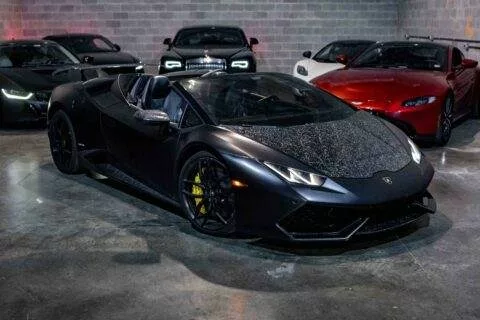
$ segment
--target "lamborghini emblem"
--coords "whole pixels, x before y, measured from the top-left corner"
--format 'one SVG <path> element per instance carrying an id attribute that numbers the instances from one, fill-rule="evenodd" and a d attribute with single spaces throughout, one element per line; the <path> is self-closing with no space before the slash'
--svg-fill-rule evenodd
<path id="1" fill-rule="evenodd" d="M 383 177 L 382 179 L 385 183 L 390 185 L 393 184 L 393 181 L 390 177 L 386 176 L 388 177 Z"/>

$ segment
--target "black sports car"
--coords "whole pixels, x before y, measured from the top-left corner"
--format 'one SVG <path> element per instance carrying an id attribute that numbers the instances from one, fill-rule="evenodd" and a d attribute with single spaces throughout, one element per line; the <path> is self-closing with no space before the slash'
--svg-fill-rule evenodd
<path id="1" fill-rule="evenodd" d="M 113 65 L 119 65 L 115 68 L 104 68 L 104 71 L 111 74 L 126 73 L 135 73 L 144 72 L 144 67 L 139 58 L 135 57 L 128 53 L 122 52 L 120 46 L 111 42 L 109 39 L 101 35 L 93 34 L 77 33 L 75 34 L 65 34 L 51 35 L 44 37 L 44 40 L 49 40 L 57 42 L 75 54 L 82 62 L 94 65 L 104 65 L 108 64 Z"/>
<path id="2" fill-rule="evenodd" d="M 426 190 L 435 172 L 412 141 L 396 127 L 363 111 L 356 111 L 337 98 L 288 75 L 269 73 L 247 74 L 226 74 L 210 72 L 198 77 L 176 75 L 176 82 L 164 76 L 134 75 L 120 75 L 115 79 L 106 78 L 59 86 L 54 90 L 48 114 L 51 151 L 54 162 L 60 171 L 71 174 L 87 169 L 107 176 L 181 206 L 194 227 L 203 232 L 214 234 L 246 233 L 267 238 L 279 238 L 293 241 L 348 240 L 354 235 L 374 233 L 410 224 L 435 211 L 435 201 Z"/>
<path id="3" fill-rule="evenodd" d="M 26 122 L 46 119 L 47 106 L 51 92 L 55 86 L 64 83 L 99 76 L 95 70 L 83 70 L 79 60 L 67 50 L 54 42 L 34 40 L 13 40 L 0 42 L 0 123 Z"/>
<path id="4" fill-rule="evenodd" d="M 252 49 L 254 45 L 258 44 L 258 40 L 252 37 L 248 43 L 242 29 L 237 27 L 215 26 L 196 26 L 194 27 L 187 27 L 179 30 L 173 40 L 166 38 L 163 43 L 169 47 L 162 56 L 158 69 L 160 74 L 176 71 L 184 70 L 205 69 L 211 70 L 218 69 L 230 72 L 256 72 L 256 61 Z"/>

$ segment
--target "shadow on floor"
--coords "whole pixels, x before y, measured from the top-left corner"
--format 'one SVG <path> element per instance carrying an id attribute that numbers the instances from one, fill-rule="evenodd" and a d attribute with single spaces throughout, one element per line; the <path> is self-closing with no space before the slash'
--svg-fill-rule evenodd
<path id="1" fill-rule="evenodd" d="M 162 264 L 161 256 L 166 256 L 180 263 L 206 281 L 235 288 L 264 291 L 284 291 L 301 290 L 302 286 L 309 286 L 308 282 L 298 283 L 306 271 L 311 281 L 320 281 L 325 285 L 337 286 L 340 282 L 346 285 L 353 285 L 365 277 L 361 275 L 359 279 L 354 277 L 361 269 L 349 271 L 349 276 L 339 277 L 338 272 L 345 268 L 345 264 L 350 266 L 375 263 L 393 257 L 411 260 L 410 251 L 429 245 L 443 236 L 451 227 L 453 223 L 440 211 L 431 218 L 431 225 L 426 228 L 410 227 L 394 232 L 388 232 L 379 236 L 358 238 L 346 243 L 313 243 L 297 244 L 277 242 L 245 237 L 233 238 L 219 238 L 202 234 L 194 230 L 178 208 L 108 179 L 96 180 L 85 175 L 67 176 L 57 171 L 53 164 L 41 166 L 40 175 L 45 171 L 45 179 L 53 179 L 60 185 L 60 181 L 84 192 L 97 203 L 101 202 L 107 195 L 158 217 L 146 220 L 130 220 L 119 217 L 120 213 L 92 209 L 89 214 L 97 215 L 96 218 L 115 225 L 131 234 L 144 239 L 148 245 L 148 252 L 138 252 L 118 253 L 111 258 L 115 263 L 132 265 Z M 51 188 L 43 188 L 39 191 L 43 197 L 69 204 L 69 191 L 58 186 L 59 189 Z M 287 280 L 279 286 L 276 273 L 280 272 L 286 267 Z M 295 268 L 300 274 L 288 273 L 289 268 Z M 53 184 L 46 181 L 41 185 Z"/>

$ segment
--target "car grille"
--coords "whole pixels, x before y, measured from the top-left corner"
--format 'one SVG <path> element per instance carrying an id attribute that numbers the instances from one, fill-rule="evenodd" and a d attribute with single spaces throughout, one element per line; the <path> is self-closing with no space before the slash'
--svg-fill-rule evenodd
<path id="1" fill-rule="evenodd" d="M 410 198 L 380 205 L 352 207 L 328 207 L 315 204 L 307 204 L 301 208 L 280 220 L 278 224 L 281 229 L 293 238 L 298 239 L 342 239 L 350 236 L 354 234 L 368 234 L 382 231 L 401 226 L 413 221 L 425 214 L 430 212 L 428 208 L 420 206 L 425 202 L 425 197 L 431 199 L 431 195 L 427 194 L 417 195 Z"/>
<path id="2" fill-rule="evenodd" d="M 221 69 L 223 70 L 226 69 L 226 63 L 225 59 L 212 58 L 208 57 L 201 57 L 203 58 L 190 59 L 186 61 L 186 70 L 204 69 L 208 69 L 212 70 Z"/>

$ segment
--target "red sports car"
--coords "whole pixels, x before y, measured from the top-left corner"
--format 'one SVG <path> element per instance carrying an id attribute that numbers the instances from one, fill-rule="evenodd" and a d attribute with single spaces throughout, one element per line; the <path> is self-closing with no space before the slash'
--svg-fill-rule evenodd
<path id="1" fill-rule="evenodd" d="M 333 71 L 311 80 L 314 85 L 331 93 L 348 102 L 356 108 L 363 109 L 387 119 L 402 129 L 409 135 L 418 140 L 431 139 L 438 145 L 445 145 L 450 138 L 453 123 L 460 118 L 472 112 L 478 117 L 480 107 L 478 91 L 478 61 L 466 59 L 458 48 L 435 43 L 415 42 L 386 42 L 376 44 L 368 49 L 344 69 Z"/>

